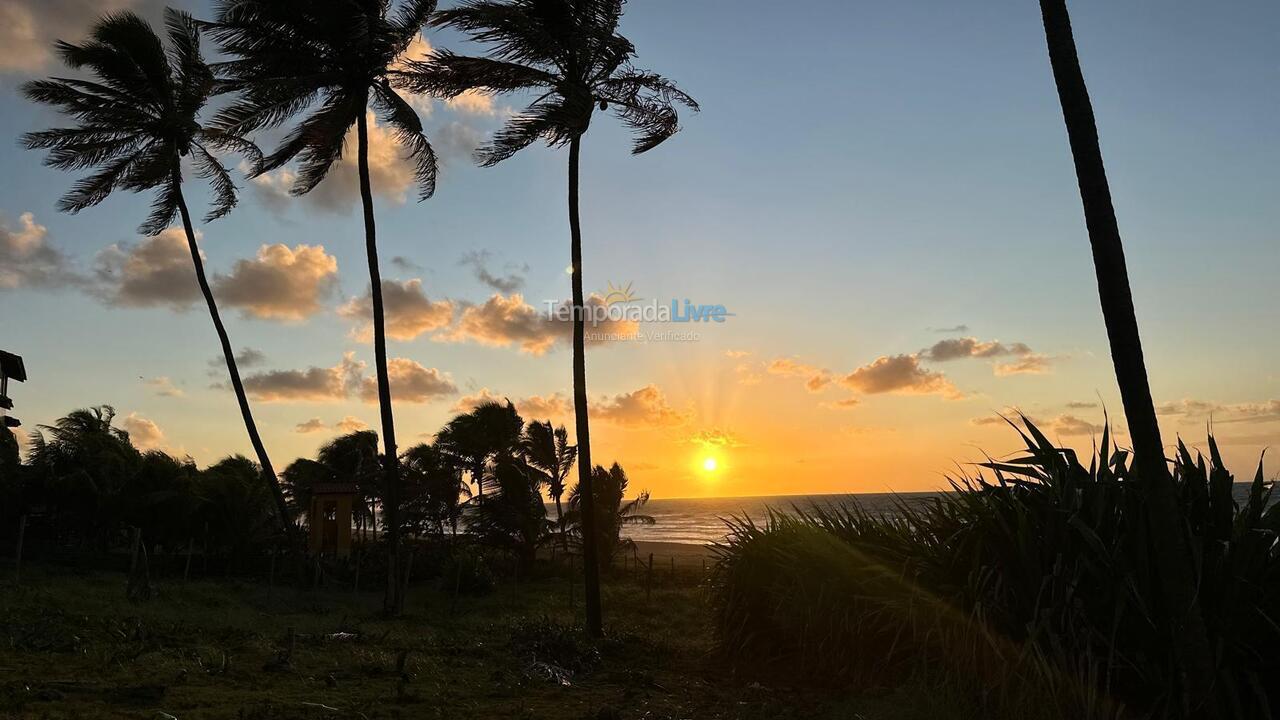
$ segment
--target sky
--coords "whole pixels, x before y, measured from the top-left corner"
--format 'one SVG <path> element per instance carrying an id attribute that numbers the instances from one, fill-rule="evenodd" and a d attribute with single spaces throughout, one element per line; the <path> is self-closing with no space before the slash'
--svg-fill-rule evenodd
<path id="1" fill-rule="evenodd" d="M 600 298 L 628 286 L 635 303 L 723 305 L 725 322 L 615 324 L 587 353 L 594 461 L 622 463 L 636 487 L 663 498 L 926 490 L 1020 445 L 999 414 L 1022 411 L 1062 443 L 1087 450 L 1108 419 L 1126 442 L 1079 198 L 1036 5 L 1031 0 L 860 2 L 805 0 L 792 4 L 631 0 L 621 23 L 641 65 L 678 81 L 702 106 L 665 145 L 635 158 L 616 119 L 598 113 L 582 145 L 584 282 Z M 1202 447 L 1210 425 L 1237 477 L 1251 478 L 1265 446 L 1280 442 L 1280 134 L 1280 5 L 1262 0 L 1227 3 L 1075 0 L 1070 8 L 1122 232 L 1152 388 L 1166 441 Z M 250 449 L 179 230 L 141 238 L 148 197 L 121 195 L 73 216 L 54 209 L 75 175 L 41 166 L 42 155 L 19 148 L 19 135 L 63 122 L 18 94 L 22 81 L 59 72 L 47 46 L 52 38 L 79 39 L 99 11 L 128 7 L 157 18 L 154 0 L 0 0 L 0 348 L 24 356 L 30 380 L 9 389 L 27 433 L 75 408 L 110 403 L 137 445 L 190 456 L 201 465 Z M 569 296 L 566 152 L 536 145 L 494 168 L 476 168 L 469 153 L 522 106 L 518 97 L 468 95 L 453 101 L 414 99 L 444 164 L 436 197 L 420 203 L 389 135 L 374 125 L 371 166 L 387 300 L 397 432 L 402 447 L 429 440 L 448 418 L 486 398 L 509 398 L 525 416 L 573 426 L 568 328 L 547 310 Z M 199 227 L 202 248 L 267 448 L 279 468 L 348 430 L 376 425 L 365 257 L 354 166 L 346 163 L 308 197 L 288 197 L 288 168 L 257 180 L 239 179 L 242 203 L 229 217 Z M 481 51 L 453 34 L 430 31 L 411 50 Z M 184 187 L 193 208 L 205 206 L 208 193 L 193 179 Z M 179 5 L 208 18 L 207 6 Z"/>

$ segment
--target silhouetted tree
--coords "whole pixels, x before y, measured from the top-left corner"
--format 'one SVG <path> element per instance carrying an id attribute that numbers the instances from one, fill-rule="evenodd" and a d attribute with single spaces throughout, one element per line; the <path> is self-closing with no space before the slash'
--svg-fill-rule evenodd
<path id="1" fill-rule="evenodd" d="M 220 0 L 211 30 L 230 60 L 217 66 L 229 89 L 240 92 L 235 101 L 218 115 L 218 125 L 227 131 L 241 134 L 278 126 L 300 113 L 306 115 L 253 171 L 255 175 L 274 170 L 299 157 L 300 163 L 292 194 L 303 195 L 320 183 L 343 153 L 345 136 L 354 125 L 357 136 L 357 160 L 370 282 L 375 362 L 385 460 L 384 516 L 389 535 L 389 569 L 384 609 L 395 614 L 403 609 L 400 554 L 399 465 L 388 371 L 383 300 L 368 161 L 368 113 L 371 103 L 380 118 L 394 129 L 396 138 L 407 150 L 424 200 L 434 192 L 437 160 L 414 109 L 392 88 L 388 78 L 393 66 L 420 32 L 436 0 L 407 0 L 391 15 L 391 0 Z"/>
<path id="2" fill-rule="evenodd" d="M 540 476 L 520 457 L 504 457 L 494 464 L 491 492 L 479 500 L 469 516 L 469 526 L 480 541 L 510 552 L 522 566 L 527 567 L 535 560 L 537 549 L 547 537 L 549 526 L 546 516 L 546 510 L 540 490 Z"/>
<path id="3" fill-rule="evenodd" d="M 514 116 L 476 156 L 483 165 L 492 166 L 540 139 L 555 147 L 569 146 L 568 195 L 571 247 L 573 326 L 573 369 L 576 438 L 579 449 L 579 480 L 589 529 L 592 521 L 591 465 L 585 365 L 585 333 L 579 193 L 579 163 L 581 142 L 596 109 L 611 109 L 636 135 L 633 153 L 646 153 L 679 130 L 677 102 L 697 111 L 696 102 L 663 76 L 633 68 L 630 62 L 636 53 L 633 44 L 617 32 L 624 0 L 465 0 L 456 7 L 436 13 L 431 24 L 456 29 L 491 47 L 488 57 L 466 57 L 439 50 L 426 61 L 411 61 L 394 81 L 413 91 L 451 97 L 475 89 L 492 92 L 533 91 L 537 98 L 521 113 Z M 597 559 L 589 543 L 584 560 L 586 619 L 588 631 L 595 636 L 602 633 Z"/>
<path id="4" fill-rule="evenodd" d="M 198 490 L 203 500 L 201 516 L 208 531 L 209 551 L 225 553 L 229 565 L 233 567 L 261 550 L 270 541 L 271 491 L 264 483 L 262 474 L 252 461 L 242 456 L 237 455 L 225 458 L 201 472 L 198 481 Z"/>
<path id="5" fill-rule="evenodd" d="M 522 441 L 523 454 L 528 463 L 543 475 L 542 481 L 555 504 L 557 516 L 556 523 L 562 546 L 566 547 L 564 511 L 562 505 L 562 497 L 566 489 L 565 481 L 572 469 L 577 453 L 577 447 L 569 444 L 566 427 L 553 427 L 550 421 L 530 421 L 526 427 Z"/>
<path id="6" fill-rule="evenodd" d="M 1040 0 L 1049 55 L 1073 157 L 1092 251 L 1100 299 L 1114 367 L 1133 444 L 1135 476 L 1148 487 L 1147 500 L 1151 507 L 1150 538 L 1168 603 L 1170 640 L 1177 650 L 1192 705 L 1204 698 L 1213 680 L 1212 656 L 1197 599 L 1196 566 L 1185 531 L 1179 521 L 1177 490 L 1167 465 L 1146 371 L 1122 242 L 1102 158 L 1095 118 L 1078 57 L 1065 0 Z"/>
<path id="7" fill-rule="evenodd" d="M 634 548 L 634 541 L 621 535 L 622 526 L 636 524 L 654 524 L 654 518 L 641 512 L 649 499 L 649 493 L 645 490 L 629 501 L 624 501 L 629 480 L 620 465 L 614 463 L 608 470 L 599 465 L 595 467 L 593 475 L 593 491 L 596 497 L 595 511 L 597 516 L 595 527 L 596 546 L 603 565 L 611 565 L 618 551 Z M 584 512 L 579 487 L 575 486 L 570 493 L 567 519 L 571 532 L 585 548 L 585 538 L 590 536 L 582 522 Z"/>
<path id="8" fill-rule="evenodd" d="M 487 464 L 513 455 L 518 452 L 523 428 L 523 420 L 510 402 L 485 401 L 469 412 L 456 416 L 447 423 L 436 436 L 435 446 L 459 464 L 467 469 L 477 487 L 476 498 L 483 498 L 485 484 L 488 477 Z"/>
<path id="9" fill-rule="evenodd" d="M 64 170 L 94 170 L 57 203 L 60 211 L 75 213 L 98 204 L 116 190 L 157 191 L 150 216 L 139 230 L 149 236 L 159 235 L 180 214 L 197 280 L 220 342 L 227 369 L 253 449 L 272 488 L 280 525 L 287 535 L 292 528 L 284 497 L 253 417 L 228 336 L 209 285 L 182 189 L 182 158 L 188 158 L 197 177 L 210 181 L 214 195 L 213 207 L 203 220 L 208 223 L 229 213 L 237 201 L 233 180 L 214 152 L 235 151 L 255 160 L 260 156 L 255 146 L 235 133 L 202 126 L 197 118 L 214 88 L 214 77 L 201 56 L 198 26 L 188 14 L 170 9 L 165 14 L 169 40 L 169 52 L 149 24 L 131 11 L 107 15 L 95 24 L 88 40 L 82 46 L 60 41 L 55 46 L 70 69 L 85 71 L 95 79 L 59 78 L 29 82 L 22 88 L 29 99 L 54 106 L 77 121 L 76 126 L 26 133 L 21 140 L 28 149 L 48 149 L 46 164 Z"/>
<path id="10" fill-rule="evenodd" d="M 362 511 L 356 507 L 357 515 L 374 516 L 370 509 L 381 499 L 382 459 L 378 452 L 378 437 L 376 432 L 365 430 L 341 435 L 322 445 L 315 459 L 300 458 L 285 469 L 282 476 L 289 498 L 299 516 L 309 511 L 314 485 L 322 483 L 350 483 L 356 486 L 357 493 L 366 509 Z"/>
<path id="11" fill-rule="evenodd" d="M 462 479 L 463 468 L 454 462 L 451 457 L 434 445 L 423 443 L 410 448 L 402 456 L 402 467 L 409 485 L 413 490 L 412 498 L 406 501 L 407 515 L 413 516 L 413 524 L 424 530 L 429 526 L 442 536 L 446 526 L 456 535 L 458 521 L 461 517 L 463 499 L 471 496 L 470 488 Z"/>

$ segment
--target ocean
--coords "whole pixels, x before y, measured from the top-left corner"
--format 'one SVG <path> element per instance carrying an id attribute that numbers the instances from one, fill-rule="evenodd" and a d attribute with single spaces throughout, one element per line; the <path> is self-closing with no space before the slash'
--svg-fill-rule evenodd
<path id="1" fill-rule="evenodd" d="M 904 493 L 831 494 L 727 498 L 651 499 L 641 512 L 655 518 L 654 525 L 629 525 L 623 527 L 623 534 L 633 540 L 701 544 L 723 540 L 727 534 L 724 519 L 732 517 L 747 517 L 759 523 L 765 519 L 769 508 L 789 511 L 794 507 L 807 508 L 814 505 L 829 505 L 855 500 L 871 511 L 893 512 L 897 501 L 910 504 L 940 495 L 933 492 Z M 1233 493 L 1237 502 L 1244 502 L 1248 495 L 1250 483 L 1236 483 Z"/>
<path id="2" fill-rule="evenodd" d="M 853 495 L 839 494 L 725 498 L 651 499 L 641 512 L 655 518 L 654 525 L 624 525 L 623 534 L 633 540 L 701 544 L 723 540 L 726 534 L 724 519 L 732 517 L 747 517 L 758 522 L 765 520 L 769 508 L 789 511 L 794 507 L 807 508 L 813 505 L 838 504 L 854 498 L 870 511 L 892 511 L 896 499 L 910 503 L 937 496 L 937 493 L 878 493 Z"/>

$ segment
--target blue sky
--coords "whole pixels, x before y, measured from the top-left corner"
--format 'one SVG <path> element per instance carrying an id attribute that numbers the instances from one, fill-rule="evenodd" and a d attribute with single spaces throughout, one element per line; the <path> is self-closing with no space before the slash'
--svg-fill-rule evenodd
<path id="1" fill-rule="evenodd" d="M 645 156 L 631 157 L 625 132 L 600 114 L 583 144 L 583 204 L 587 288 L 632 282 L 641 297 L 724 304 L 737 315 L 693 343 L 611 344 L 590 352 L 590 390 L 609 411 L 598 421 L 597 460 L 617 457 L 660 496 L 931 488 L 955 462 L 1014 448 L 1009 430 L 974 422 L 1012 405 L 1061 430 L 1064 441 L 1088 445 L 1089 435 L 1062 417 L 1101 424 L 1102 408 L 1069 407 L 1095 401 L 1119 412 L 1075 182 L 1035 2 L 734 2 L 632 1 L 622 22 L 644 66 L 674 78 L 703 105 L 674 139 Z M 1164 429 L 1199 441 L 1212 414 L 1239 474 L 1248 474 L 1264 443 L 1280 440 L 1280 412 L 1266 414 L 1279 392 L 1279 212 L 1280 8 L 1273 3 L 1069 3 L 1123 234 L 1156 400 L 1209 410 L 1168 409 Z M 75 288 L 0 288 L 0 347 L 26 356 L 31 381 L 12 392 L 28 427 L 79 406 L 106 402 L 162 428 L 164 448 L 191 453 L 201 464 L 247 448 L 230 393 L 208 388 L 216 341 L 203 309 L 121 308 Z M 421 271 L 384 265 L 384 277 L 420 279 L 428 297 L 481 304 L 494 293 L 459 261 L 470 251 L 487 251 L 489 271 L 523 275 L 522 295 L 533 307 L 568 294 L 565 153 L 537 147 L 489 170 L 473 167 L 462 152 L 449 151 L 437 196 L 422 204 L 377 198 L 381 255 L 409 258 Z M 242 204 L 230 217 L 201 228 L 209 268 L 222 274 L 266 244 L 322 246 L 337 262 L 336 288 L 303 323 L 248 319 L 227 308 L 233 342 L 263 351 L 267 362 L 246 372 L 335 366 L 347 351 L 371 363 L 372 350 L 349 335 L 354 324 L 334 311 L 367 288 L 358 204 L 325 208 L 306 198 L 274 211 L 246 181 Z M 56 213 L 53 205 L 74 177 L 40 166 L 40 155 L 17 148 L 17 135 L 57 121 L 16 94 L 19 81 L 55 69 L 5 55 L 0 84 L 0 213 L 12 233 L 27 212 L 83 272 L 109 244 L 135 243 L 147 198 L 118 196 L 75 217 Z M 448 375 L 457 393 L 397 408 L 403 444 L 440 426 L 459 399 L 485 388 L 514 399 L 568 392 L 570 362 L 563 346 L 539 356 L 473 342 L 441 342 L 426 336 L 392 344 L 391 353 Z M 927 363 L 964 397 L 904 387 L 883 393 L 838 380 L 880 359 L 915 354 L 942 339 L 972 336 L 979 342 L 1022 343 L 1043 360 L 1039 372 L 998 375 L 981 359 Z M 255 402 L 278 466 L 333 435 L 293 429 L 310 418 L 376 420 L 376 408 L 351 398 L 329 402 Z M 520 98 L 496 98 L 492 115 L 433 105 L 427 128 L 448 141 L 490 133 Z M 34 15 L 38 27 L 87 27 L 92 16 L 53 17 L 34 0 L 5 0 Z M 688 470 L 706 451 L 725 454 L 720 477 L 708 479 Z M 432 46 L 474 50 L 451 35 L 427 34 Z M 813 393 L 801 381 L 824 370 L 837 380 Z M 151 379 L 168 377 L 184 396 L 159 396 Z M 839 385 L 859 403 L 835 410 Z M 788 375 L 779 358 L 805 366 Z"/>

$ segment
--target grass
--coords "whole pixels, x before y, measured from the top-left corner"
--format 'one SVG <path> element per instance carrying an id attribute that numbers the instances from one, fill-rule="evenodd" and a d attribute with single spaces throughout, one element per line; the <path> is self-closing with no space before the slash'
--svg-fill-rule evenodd
<path id="1" fill-rule="evenodd" d="M 784 686 L 732 676 L 715 659 L 705 590 L 692 575 L 664 578 L 647 602 L 643 586 L 628 578 L 611 578 L 604 587 L 608 638 L 594 643 L 580 634 L 581 593 L 571 609 L 569 578 L 552 576 L 501 585 L 491 595 L 457 599 L 430 586 L 411 589 L 406 616 L 391 620 L 380 615 L 380 594 L 284 588 L 237 581 L 158 582 L 158 595 L 140 604 L 125 600 L 125 577 L 118 573 L 74 573 L 63 568 L 24 567 L 22 587 L 0 582 L 0 717 L 45 718 L 259 719 L 328 718 L 861 718 L 868 720 L 949 720 L 949 700 L 919 687 L 851 693 Z"/>

